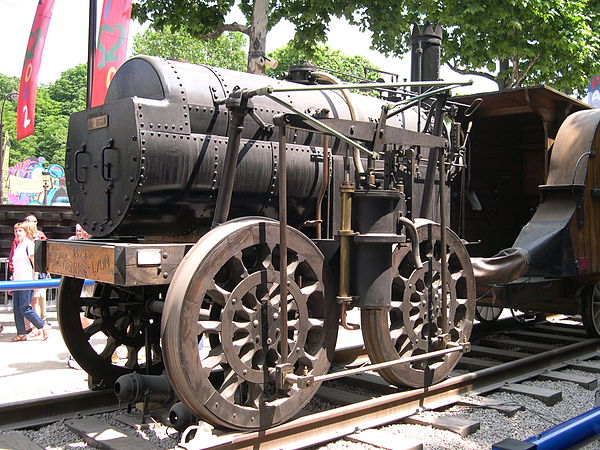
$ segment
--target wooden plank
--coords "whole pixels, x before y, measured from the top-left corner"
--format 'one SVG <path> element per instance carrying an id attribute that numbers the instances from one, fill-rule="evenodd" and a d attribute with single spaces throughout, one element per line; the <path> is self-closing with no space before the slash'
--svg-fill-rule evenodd
<path id="1" fill-rule="evenodd" d="M 75 433 L 82 437 L 85 442 L 96 448 L 112 450 L 153 450 L 157 447 L 142 439 L 134 436 L 130 436 L 113 428 L 107 423 L 93 417 L 86 417 L 81 419 L 73 419 L 65 422 L 66 426 Z"/>
<path id="2" fill-rule="evenodd" d="M 43 448 L 39 446 L 32 441 L 21 432 L 15 431 L 10 431 L 0 435 L 0 449 L 23 450 L 42 450 Z"/>
<path id="3" fill-rule="evenodd" d="M 423 450 L 423 444 L 419 442 L 407 440 L 403 438 L 399 439 L 399 436 L 397 435 L 374 429 L 368 429 L 346 436 L 344 439 L 352 442 L 369 445 L 377 448 L 395 450 Z"/>
<path id="4" fill-rule="evenodd" d="M 473 345 L 470 352 L 467 354 L 470 356 L 478 355 L 479 356 L 483 356 L 495 359 L 502 361 L 509 361 L 527 357 L 532 356 L 528 353 L 520 352 L 489 347 L 486 347 L 477 345 Z"/>
<path id="5" fill-rule="evenodd" d="M 426 416 L 420 415 L 413 415 L 402 420 L 404 423 L 421 425 L 449 431 L 459 434 L 463 438 L 474 433 L 480 429 L 480 422 L 462 418 L 451 416 L 430 415 Z"/>
<path id="6" fill-rule="evenodd" d="M 570 368 L 587 372 L 596 373 L 600 373 L 600 364 L 590 361 L 581 361 L 579 362 L 573 363 L 568 365 Z"/>
<path id="7" fill-rule="evenodd" d="M 467 356 L 462 356 L 459 360 L 457 367 L 458 369 L 467 370 L 479 370 L 491 367 L 498 365 L 498 363 L 493 361 L 485 360 L 476 358 L 472 358 Z"/>
<path id="8" fill-rule="evenodd" d="M 331 388 L 327 386 L 321 386 L 316 393 L 316 397 L 331 404 L 341 406 L 359 402 L 367 400 L 373 397 L 352 392 Z"/>
<path id="9" fill-rule="evenodd" d="M 589 390 L 593 390 L 597 388 L 598 383 L 595 378 L 586 377 L 575 374 L 570 373 L 566 373 L 555 371 L 548 371 L 538 376 L 539 380 L 561 381 L 565 381 L 574 383 L 579 385 L 584 388 Z"/>
<path id="10" fill-rule="evenodd" d="M 500 391 L 515 394 L 522 394 L 539 400 L 548 406 L 552 406 L 561 401 L 562 399 L 562 392 L 560 391 L 519 384 L 509 384 L 499 388 Z"/>
<path id="11" fill-rule="evenodd" d="M 494 346 L 503 347 L 517 347 L 522 349 L 534 351 L 534 352 L 551 350 L 557 347 L 554 345 L 534 342 L 522 340 L 514 339 L 502 339 L 484 338 L 479 340 L 479 343 L 485 346 L 496 347 Z"/>

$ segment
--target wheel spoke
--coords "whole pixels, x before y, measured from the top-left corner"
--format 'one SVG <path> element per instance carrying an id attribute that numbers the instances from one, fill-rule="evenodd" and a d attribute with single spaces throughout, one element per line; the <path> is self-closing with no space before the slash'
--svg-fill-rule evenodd
<path id="1" fill-rule="evenodd" d="M 202 366 L 210 372 L 216 367 L 220 365 L 226 364 L 227 360 L 225 355 L 223 352 L 223 348 L 221 344 L 217 346 L 210 349 L 208 354 L 202 361 Z"/>
<path id="2" fill-rule="evenodd" d="M 247 406 L 255 408 L 259 408 L 263 396 L 264 390 L 263 385 L 256 383 L 247 383 L 248 389 L 246 405 Z"/>
<path id="3" fill-rule="evenodd" d="M 200 335 L 206 332 L 209 333 L 220 333 L 221 331 L 221 321 L 213 321 L 205 320 L 203 321 L 199 321 L 198 324 L 197 335 Z"/>
<path id="4" fill-rule="evenodd" d="M 83 332 L 83 336 L 88 340 L 94 335 L 99 332 L 102 331 L 102 319 L 95 319 L 94 322 L 87 327 L 82 330 Z"/>
<path id="5" fill-rule="evenodd" d="M 215 303 L 224 308 L 229 298 L 230 294 L 231 293 L 219 286 L 212 280 L 211 286 L 207 290 L 207 294 L 212 300 Z"/>
<path id="6" fill-rule="evenodd" d="M 133 348 L 135 347 L 128 346 L 127 349 L 127 355 L 128 355 L 126 363 L 124 364 L 126 368 L 127 367 L 132 369 L 138 365 L 138 359 L 139 349 Z"/>
<path id="7" fill-rule="evenodd" d="M 98 355 L 103 359 L 109 359 L 113 356 L 112 355 L 116 349 L 119 345 L 113 337 L 109 337 L 107 340 L 106 345 L 102 352 Z"/>
<path id="8" fill-rule="evenodd" d="M 310 284 L 306 284 L 301 288 L 301 292 L 308 298 L 311 295 L 319 290 L 322 290 L 322 288 L 318 282 L 315 282 Z"/>
<path id="9" fill-rule="evenodd" d="M 219 387 L 218 391 L 226 400 L 230 400 L 233 404 L 233 398 L 235 393 L 241 382 L 239 377 L 236 372 L 232 370 L 228 370 L 222 385 Z"/>

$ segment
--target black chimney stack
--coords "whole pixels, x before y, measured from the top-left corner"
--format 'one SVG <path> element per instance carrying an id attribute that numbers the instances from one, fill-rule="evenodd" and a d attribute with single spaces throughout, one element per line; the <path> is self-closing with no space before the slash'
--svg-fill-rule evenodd
<path id="1" fill-rule="evenodd" d="M 412 41 L 411 64 L 411 81 L 426 81 L 439 80 L 440 74 L 441 45 L 442 41 L 442 29 L 440 25 L 433 25 L 426 23 L 422 28 L 415 24 L 413 27 L 411 41 Z M 413 89 L 417 92 L 422 92 L 419 87 Z"/>

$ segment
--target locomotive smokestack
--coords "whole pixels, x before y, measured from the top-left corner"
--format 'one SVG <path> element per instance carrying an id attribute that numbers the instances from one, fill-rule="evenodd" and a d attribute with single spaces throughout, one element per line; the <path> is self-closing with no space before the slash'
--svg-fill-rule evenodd
<path id="1" fill-rule="evenodd" d="M 426 23 L 422 28 L 415 24 L 412 31 L 411 74 L 411 81 L 422 81 L 439 80 L 440 74 L 441 46 L 443 33 L 440 25 L 434 25 Z M 414 91 L 421 91 L 418 87 Z"/>

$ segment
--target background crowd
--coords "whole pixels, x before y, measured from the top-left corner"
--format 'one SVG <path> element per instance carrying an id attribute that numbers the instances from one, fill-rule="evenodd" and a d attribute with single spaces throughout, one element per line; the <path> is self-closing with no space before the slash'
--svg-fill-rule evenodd
<path id="1" fill-rule="evenodd" d="M 36 289 L 16 289 L 12 292 L 14 320 L 17 332 L 16 336 L 12 338 L 10 342 L 16 342 L 36 339 L 47 340 L 50 326 L 46 318 L 46 289 L 41 287 Z M 29 215 L 14 225 L 14 238 L 8 260 L 9 268 L 12 274 L 10 280 L 17 282 L 22 281 L 30 281 L 50 278 L 49 274 L 36 272 L 34 266 L 35 247 L 34 241 L 47 239 L 46 235 L 37 228 L 37 218 L 33 215 Z M 86 239 L 91 236 L 77 223 L 75 230 L 75 235 L 68 239 Z M 0 334 L 3 327 L 0 326 Z"/>

